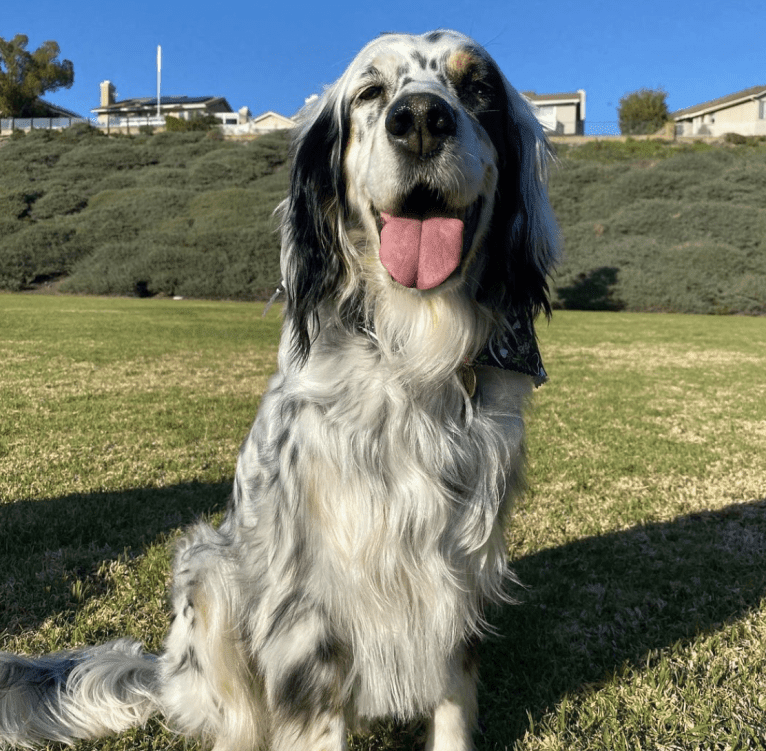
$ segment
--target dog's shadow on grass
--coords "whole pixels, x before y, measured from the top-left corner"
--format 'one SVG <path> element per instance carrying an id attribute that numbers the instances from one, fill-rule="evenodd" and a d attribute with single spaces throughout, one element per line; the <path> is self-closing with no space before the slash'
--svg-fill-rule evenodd
<path id="1" fill-rule="evenodd" d="M 649 653 L 715 629 L 750 612 L 766 594 L 766 499 L 580 540 L 518 558 L 511 564 L 526 588 L 515 592 L 520 604 L 493 610 L 488 616 L 497 633 L 483 642 L 480 699 L 483 733 L 477 738 L 479 750 L 509 747 L 568 693 L 608 677 L 627 662 L 637 664 Z M 202 484 L 193 483 L 166 488 L 151 488 L 0 505 L 0 633 L 10 634 L 33 630 L 52 615 L 72 619 L 79 605 L 72 588 L 73 581 L 90 576 L 102 563 L 125 553 L 138 553 L 200 517 L 224 509 L 230 492 L 230 483 Z"/>
<path id="2" fill-rule="evenodd" d="M 114 492 L 79 494 L 49 500 L 19 501 L 0 505 L 0 634 L 33 630 L 53 614 L 72 616 L 79 605 L 76 581 L 90 578 L 104 562 L 141 553 L 150 544 L 165 539 L 178 528 L 189 525 L 201 516 L 224 509 L 231 491 L 231 482 L 212 483 L 190 483 L 163 488 L 145 488 Z"/>
<path id="3" fill-rule="evenodd" d="M 485 733 L 478 748 L 508 748 L 568 693 L 603 680 L 627 663 L 639 665 L 650 653 L 716 629 L 758 607 L 766 592 L 766 498 L 710 512 L 695 513 L 668 522 L 649 524 L 606 535 L 582 539 L 514 560 L 511 566 L 527 588 L 516 593 L 520 603 L 497 610 L 490 615 L 498 636 L 487 638 L 482 647 L 482 685 L 480 703 Z"/>

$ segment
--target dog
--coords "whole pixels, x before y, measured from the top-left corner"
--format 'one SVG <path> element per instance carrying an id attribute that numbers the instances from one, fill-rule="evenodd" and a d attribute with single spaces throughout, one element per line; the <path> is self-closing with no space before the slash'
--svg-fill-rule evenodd
<path id="1" fill-rule="evenodd" d="M 219 529 L 201 523 L 189 531 L 175 555 L 172 594 L 173 618 L 162 655 L 153 657 L 129 639 L 34 659 L 0 654 L 0 742 L 22 746 L 96 738 L 142 723 L 158 712 L 179 732 L 205 739 L 215 750 L 336 751 L 346 748 L 346 734 L 381 718 L 426 719 L 428 751 L 468 751 L 477 719 L 477 644 L 487 629 L 483 608 L 509 599 L 504 527 L 510 502 L 523 489 L 525 405 L 535 385 L 546 379 L 532 325 L 538 313 L 550 314 L 547 279 L 559 252 L 558 232 L 546 191 L 548 144 L 529 104 L 513 89 L 484 48 L 457 32 L 441 30 L 418 36 L 386 33 L 364 47 L 338 81 L 305 109 L 295 130 L 289 194 L 280 206 L 285 313 L 277 367 L 239 454 L 230 506 Z"/>

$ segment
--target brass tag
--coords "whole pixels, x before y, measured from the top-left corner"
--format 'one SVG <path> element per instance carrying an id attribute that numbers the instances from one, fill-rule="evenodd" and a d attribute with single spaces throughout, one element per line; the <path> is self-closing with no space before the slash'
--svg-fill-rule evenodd
<path id="1" fill-rule="evenodd" d="M 460 370 L 460 376 L 465 389 L 469 397 L 472 398 L 476 392 L 477 380 L 476 374 L 474 368 L 468 365 L 463 365 Z"/>

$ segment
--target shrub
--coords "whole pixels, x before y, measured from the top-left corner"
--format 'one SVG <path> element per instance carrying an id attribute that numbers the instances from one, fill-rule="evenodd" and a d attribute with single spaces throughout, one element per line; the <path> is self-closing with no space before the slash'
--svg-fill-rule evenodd
<path id="1" fill-rule="evenodd" d="M 36 278 L 44 276 L 56 276 L 70 269 L 77 257 L 67 245 L 76 233 L 74 227 L 63 221 L 47 223 L 28 223 L 20 230 L 5 238 L 0 256 L 0 288 L 8 290 L 21 290 L 33 282 Z"/>
<path id="2" fill-rule="evenodd" d="M 168 115 L 165 118 L 165 128 L 169 132 L 208 131 L 219 126 L 222 123 L 213 115 L 209 115 L 193 117 L 187 120 Z"/>
<path id="3" fill-rule="evenodd" d="M 0 156 L 0 287 L 18 289 L 45 275 L 71 274 L 63 289 L 91 293 L 158 294 L 249 299 L 269 295 L 280 278 L 278 234 L 273 210 L 288 191 L 288 133 L 278 131 L 245 144 L 210 140 L 203 131 L 165 132 L 151 136 L 107 137 L 86 127 L 79 134 L 46 132 L 4 144 Z M 550 196 L 564 236 L 565 258 L 552 285 L 555 305 L 567 307 L 702 312 L 765 313 L 766 245 L 766 149 L 743 145 L 680 145 L 629 139 L 625 142 L 602 140 L 567 149 L 551 172 Z"/>
<path id="4" fill-rule="evenodd" d="M 669 159 L 675 155 L 676 150 L 669 147 L 667 142 L 658 139 L 640 140 L 629 138 L 624 141 L 609 139 L 602 139 L 590 141 L 571 149 L 568 154 L 569 159 L 580 161 L 584 160 L 608 163 L 634 161 L 641 159 Z"/>
<path id="5" fill-rule="evenodd" d="M 21 218 L 28 212 L 29 204 L 26 198 L 26 192 L 19 190 L 9 190 L 0 188 L 0 219 L 11 220 L 17 220 Z"/>
<path id="6" fill-rule="evenodd" d="M 655 133 L 661 129 L 668 120 L 668 110 L 666 102 L 667 92 L 661 89 L 653 89 L 643 88 L 634 92 L 626 94 L 619 100 L 618 115 L 620 130 L 623 135 L 638 135 Z"/>
<path id="7" fill-rule="evenodd" d="M 88 196 L 83 192 L 65 184 L 59 184 L 46 189 L 45 193 L 35 201 L 31 213 L 32 218 L 37 221 L 48 219 L 58 216 L 65 216 L 79 213 L 88 205 Z"/>

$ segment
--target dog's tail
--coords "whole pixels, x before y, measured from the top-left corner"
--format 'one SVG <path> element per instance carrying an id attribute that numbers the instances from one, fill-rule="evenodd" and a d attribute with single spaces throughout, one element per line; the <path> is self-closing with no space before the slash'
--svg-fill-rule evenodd
<path id="1" fill-rule="evenodd" d="M 0 653 L 0 745 L 31 747 L 49 741 L 71 743 L 80 739 L 91 739 L 143 724 L 158 710 L 159 662 L 157 658 L 144 652 L 140 644 L 128 639 L 121 639 L 102 646 L 58 653 L 35 659 Z"/>

